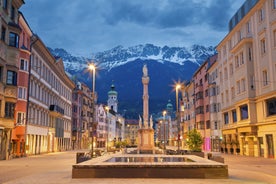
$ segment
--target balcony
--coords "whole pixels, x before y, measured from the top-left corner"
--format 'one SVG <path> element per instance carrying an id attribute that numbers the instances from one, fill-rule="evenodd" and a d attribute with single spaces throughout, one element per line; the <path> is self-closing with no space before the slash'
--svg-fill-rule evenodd
<path id="1" fill-rule="evenodd" d="M 56 117 L 59 117 L 64 115 L 64 109 L 60 107 L 57 105 L 50 105 L 49 109 L 50 111 L 50 115 L 52 115 Z"/>
<path id="2" fill-rule="evenodd" d="M 231 53 L 234 54 L 235 53 L 242 47 L 247 43 L 252 43 L 253 41 L 253 40 L 252 36 L 248 35 L 248 36 L 243 38 L 231 49 Z"/>

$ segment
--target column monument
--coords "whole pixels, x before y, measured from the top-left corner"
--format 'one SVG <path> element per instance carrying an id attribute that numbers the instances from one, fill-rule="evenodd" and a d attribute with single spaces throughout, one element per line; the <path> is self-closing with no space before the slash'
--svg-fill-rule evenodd
<path id="1" fill-rule="evenodd" d="M 138 153 L 154 153 L 155 148 L 154 145 L 154 131 L 152 125 L 153 125 L 152 118 L 150 118 L 150 123 L 149 120 L 149 102 L 148 87 L 149 81 L 148 70 L 146 65 L 144 65 L 143 68 L 143 74 L 142 78 L 143 88 L 143 120 L 140 116 L 139 118 L 139 122 L 138 139 L 138 147 L 137 149 Z"/>

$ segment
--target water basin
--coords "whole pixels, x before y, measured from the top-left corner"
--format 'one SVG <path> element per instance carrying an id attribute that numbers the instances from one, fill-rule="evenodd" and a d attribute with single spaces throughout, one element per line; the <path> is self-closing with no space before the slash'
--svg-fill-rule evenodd
<path id="1" fill-rule="evenodd" d="M 184 157 L 113 157 L 109 159 L 104 162 L 119 162 L 128 163 L 145 162 L 158 162 L 156 163 L 165 162 L 194 162 L 194 161 L 188 158 Z"/>

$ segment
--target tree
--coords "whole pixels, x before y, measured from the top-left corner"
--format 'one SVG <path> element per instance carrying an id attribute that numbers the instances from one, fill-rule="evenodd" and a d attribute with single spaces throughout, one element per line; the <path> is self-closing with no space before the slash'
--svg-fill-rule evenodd
<path id="1" fill-rule="evenodd" d="M 192 129 L 194 130 L 189 131 L 187 137 L 187 144 L 190 150 L 193 151 L 201 151 L 201 147 L 203 143 L 203 140 L 201 134 L 199 132 L 198 133 L 196 129 Z"/>

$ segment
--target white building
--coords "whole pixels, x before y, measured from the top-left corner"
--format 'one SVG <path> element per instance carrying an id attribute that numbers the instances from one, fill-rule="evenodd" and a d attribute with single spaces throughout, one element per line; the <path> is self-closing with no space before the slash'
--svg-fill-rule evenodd
<path id="1" fill-rule="evenodd" d="M 74 84 L 65 73 L 62 59 L 57 60 L 51 54 L 40 38 L 37 36 L 32 36 L 31 61 L 28 104 L 27 123 L 26 154 L 37 154 L 71 149 L 71 131 L 72 101 L 72 91 L 74 87 Z"/>

